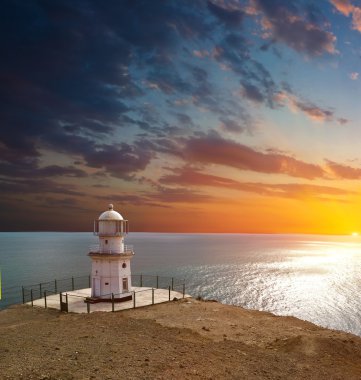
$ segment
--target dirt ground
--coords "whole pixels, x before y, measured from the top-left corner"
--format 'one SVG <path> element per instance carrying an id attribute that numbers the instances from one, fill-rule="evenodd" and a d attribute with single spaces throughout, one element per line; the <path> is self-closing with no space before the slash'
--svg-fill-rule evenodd
<path id="1" fill-rule="evenodd" d="M 16 306 L 0 312 L 0 379 L 7 379 L 196 379 L 361 379 L 361 338 L 350 334 L 325 329 L 292 317 L 277 317 L 269 313 L 246 310 L 217 303 L 187 299 L 163 304 L 113 313 L 69 314 L 25 306 Z"/>

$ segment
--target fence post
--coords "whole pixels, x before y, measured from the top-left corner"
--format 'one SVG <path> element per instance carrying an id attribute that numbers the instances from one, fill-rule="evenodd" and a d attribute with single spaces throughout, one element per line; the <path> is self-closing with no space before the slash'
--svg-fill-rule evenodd
<path id="1" fill-rule="evenodd" d="M 74 277 L 70 278 L 72 279 L 72 291 L 74 291 Z"/>
<path id="2" fill-rule="evenodd" d="M 112 312 L 114 312 L 114 295 L 112 292 L 111 296 L 112 302 Z"/>
<path id="3" fill-rule="evenodd" d="M 45 308 L 47 308 L 47 302 L 46 293 L 46 289 L 44 292 L 44 298 Z"/>
<path id="4" fill-rule="evenodd" d="M 140 287 L 144 286 L 143 285 L 143 276 L 141 273 L 140 278 Z"/>
<path id="5" fill-rule="evenodd" d="M 156 287 L 158 290 L 159 286 L 159 277 L 157 274 L 156 279 Z"/>
<path id="6" fill-rule="evenodd" d="M 133 308 L 136 308 L 136 294 L 134 290 L 133 295 Z"/>
<path id="7" fill-rule="evenodd" d="M 169 302 L 171 298 L 171 287 L 170 286 L 168 287 L 169 291 Z"/>
<path id="8" fill-rule="evenodd" d="M 33 307 L 33 290 L 32 288 L 30 292 L 31 298 L 31 304 Z"/>
<path id="9" fill-rule="evenodd" d="M 154 288 L 152 288 L 152 305 L 154 305 Z"/>
<path id="10" fill-rule="evenodd" d="M 90 303 L 89 302 L 85 303 L 87 304 L 87 312 L 89 315 L 90 311 Z"/>
<path id="11" fill-rule="evenodd" d="M 174 289 L 174 279 L 172 276 L 171 282 L 172 292 Z"/>
<path id="12" fill-rule="evenodd" d="M 25 304 L 25 299 L 24 286 L 22 286 L 22 303 Z"/>
<path id="13" fill-rule="evenodd" d="M 88 279 L 88 287 L 91 288 L 91 277 L 89 274 Z"/>
<path id="14" fill-rule="evenodd" d="M 54 282 L 54 286 L 55 294 L 57 294 L 57 281 L 55 278 Z"/>
<path id="15" fill-rule="evenodd" d="M 185 283 L 183 283 L 183 299 L 185 296 Z"/>
<path id="16" fill-rule="evenodd" d="M 66 312 L 69 312 L 68 301 L 68 293 L 66 293 Z"/>
<path id="17" fill-rule="evenodd" d="M 39 285 L 40 298 L 42 298 L 42 285 L 40 282 Z"/>

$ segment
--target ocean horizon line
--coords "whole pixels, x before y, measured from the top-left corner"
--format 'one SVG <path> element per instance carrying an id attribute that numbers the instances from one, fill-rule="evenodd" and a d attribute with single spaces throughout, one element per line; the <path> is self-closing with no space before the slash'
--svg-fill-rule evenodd
<path id="1" fill-rule="evenodd" d="M 188 235 L 192 234 L 197 235 L 264 235 L 268 236 L 273 235 L 296 236 L 332 236 L 349 237 L 356 238 L 360 237 L 357 232 L 356 236 L 354 232 L 346 233 L 327 233 L 305 232 L 206 232 L 184 231 L 147 231 L 129 231 L 130 234 L 134 233 L 151 234 L 177 234 L 179 235 L 184 234 Z M 1 233 L 86 233 L 93 234 L 93 231 L 82 231 L 54 230 L 14 230 L 8 231 L 4 230 L 0 232 Z"/>

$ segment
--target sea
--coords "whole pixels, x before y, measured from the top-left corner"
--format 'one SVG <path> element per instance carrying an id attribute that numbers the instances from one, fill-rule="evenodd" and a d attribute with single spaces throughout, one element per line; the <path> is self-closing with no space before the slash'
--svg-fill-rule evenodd
<path id="1" fill-rule="evenodd" d="M 277 315 L 292 316 L 329 328 L 346 331 L 361 336 L 361 237 L 354 236 L 294 235 L 238 234 L 183 234 L 161 233 L 130 233 L 126 238 L 126 244 L 133 245 L 135 253 L 131 263 L 132 273 L 175 277 L 186 281 L 186 292 L 194 297 L 200 297 L 246 308 L 271 312 Z M 90 233 L 34 232 L 2 232 L 0 236 L 0 265 L 2 285 L 1 309 L 5 308 L 12 304 L 21 303 L 21 286 L 65 278 L 88 275 L 91 269 L 91 261 L 87 255 L 89 247 L 97 243 L 97 238 Z"/>

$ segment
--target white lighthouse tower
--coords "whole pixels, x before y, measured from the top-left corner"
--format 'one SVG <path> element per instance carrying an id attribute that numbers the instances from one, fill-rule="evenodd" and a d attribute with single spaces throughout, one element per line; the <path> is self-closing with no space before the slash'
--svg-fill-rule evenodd
<path id="1" fill-rule="evenodd" d="M 113 210 L 113 205 L 110 204 L 107 211 L 103 212 L 98 219 L 94 221 L 94 234 L 99 237 L 99 245 L 90 250 L 89 255 L 92 261 L 91 286 L 91 299 L 106 300 L 112 298 L 112 293 L 115 300 L 121 301 L 125 301 L 132 298 L 131 289 L 131 274 L 130 261 L 134 253 L 132 248 L 124 245 L 124 237 L 128 232 L 128 221 L 124 219 L 119 213 Z"/>

